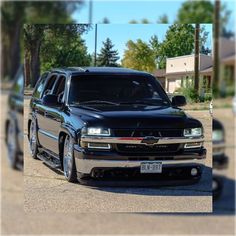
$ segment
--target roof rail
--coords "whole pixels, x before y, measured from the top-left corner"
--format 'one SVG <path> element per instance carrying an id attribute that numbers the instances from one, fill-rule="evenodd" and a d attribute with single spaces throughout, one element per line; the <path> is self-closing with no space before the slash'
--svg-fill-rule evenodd
<path id="1" fill-rule="evenodd" d="M 79 70 L 85 72 L 89 72 L 89 70 L 81 67 L 69 67 L 71 68 Z"/>

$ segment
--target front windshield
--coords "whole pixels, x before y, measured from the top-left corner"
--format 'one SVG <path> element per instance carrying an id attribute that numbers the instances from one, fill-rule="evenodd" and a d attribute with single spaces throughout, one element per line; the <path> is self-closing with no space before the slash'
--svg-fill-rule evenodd
<path id="1" fill-rule="evenodd" d="M 82 77 L 72 77 L 71 82 L 68 102 L 71 104 L 80 104 L 92 102 L 103 103 L 107 102 L 120 103 L 118 104 L 127 103 L 137 103 L 148 102 L 152 103 L 156 105 L 164 104 L 169 105 L 169 101 L 167 96 L 159 84 L 155 80 L 150 77 L 138 76 L 113 75 L 109 75 L 104 76 L 98 75 L 90 75 Z"/>

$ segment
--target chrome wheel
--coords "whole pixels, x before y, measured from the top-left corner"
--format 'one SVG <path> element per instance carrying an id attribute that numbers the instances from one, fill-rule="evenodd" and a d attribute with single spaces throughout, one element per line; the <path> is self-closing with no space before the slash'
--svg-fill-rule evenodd
<path id="1" fill-rule="evenodd" d="M 15 123 L 12 121 L 11 120 L 8 126 L 7 135 L 7 141 L 8 157 L 9 161 L 11 166 L 14 167 L 16 163 L 17 148 L 16 139 L 16 130 Z"/>
<path id="2" fill-rule="evenodd" d="M 37 145 L 36 132 L 36 124 L 34 120 L 31 122 L 30 129 L 30 137 L 29 141 L 30 143 L 30 147 L 31 155 L 34 157 L 36 153 L 37 149 Z"/>
<path id="3" fill-rule="evenodd" d="M 67 136 L 64 143 L 64 156 L 63 160 L 64 174 L 67 179 L 71 179 L 70 178 L 72 174 L 73 162 L 73 145 L 72 141 L 69 136 Z"/>

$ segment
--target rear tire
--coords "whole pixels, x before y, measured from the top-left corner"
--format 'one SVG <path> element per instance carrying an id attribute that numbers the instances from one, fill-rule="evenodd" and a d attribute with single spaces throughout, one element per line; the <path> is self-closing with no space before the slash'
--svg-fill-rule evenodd
<path id="1" fill-rule="evenodd" d="M 65 138 L 64 142 L 63 155 L 63 167 L 64 175 L 68 182 L 70 182 L 74 183 L 78 182 L 77 178 L 77 174 L 73 152 L 73 140 L 68 134 Z"/>
<path id="2" fill-rule="evenodd" d="M 17 169 L 18 159 L 18 155 L 17 140 L 16 129 L 16 125 L 14 121 L 10 120 L 7 127 L 7 143 L 8 159 L 10 167 L 14 169 Z"/>
<path id="3" fill-rule="evenodd" d="M 37 135 L 37 128 L 36 121 L 33 119 L 30 124 L 29 137 L 30 150 L 32 158 L 37 159 L 38 150 Z"/>

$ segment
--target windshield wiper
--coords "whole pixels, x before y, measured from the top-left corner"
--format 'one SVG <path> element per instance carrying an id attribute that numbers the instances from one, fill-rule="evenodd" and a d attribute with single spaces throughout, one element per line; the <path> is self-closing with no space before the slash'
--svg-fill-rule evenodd
<path id="1" fill-rule="evenodd" d="M 83 105 L 88 104 L 86 105 L 93 104 L 100 104 L 115 105 L 119 105 L 119 103 L 112 102 L 108 101 L 98 100 L 90 100 L 92 101 L 79 102 L 76 104 Z"/>
<path id="2" fill-rule="evenodd" d="M 123 104 L 130 104 L 133 105 L 131 104 L 137 105 L 135 104 L 140 105 L 138 104 L 143 105 L 153 105 L 157 106 L 158 105 L 162 105 L 160 104 L 158 104 L 157 101 L 149 101 L 138 100 L 134 101 L 127 101 L 119 103 L 122 105 Z M 162 104 L 165 103 L 165 101 L 161 101 Z"/>

